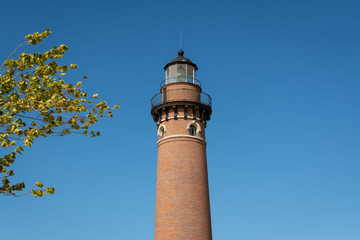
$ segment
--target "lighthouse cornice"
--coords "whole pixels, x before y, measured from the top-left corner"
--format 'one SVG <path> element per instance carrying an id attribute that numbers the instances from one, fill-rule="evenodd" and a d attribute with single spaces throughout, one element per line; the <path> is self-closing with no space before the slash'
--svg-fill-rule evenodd
<path id="1" fill-rule="evenodd" d="M 200 119 L 200 122 L 204 121 L 205 122 L 209 120 L 212 113 L 211 105 L 208 105 L 203 103 L 192 101 L 169 101 L 153 107 L 152 106 L 151 113 L 155 122 L 162 122 L 165 118 L 165 121 L 172 119 L 176 120 L 181 118 L 184 119 Z M 181 115 L 178 113 L 181 112 Z"/>

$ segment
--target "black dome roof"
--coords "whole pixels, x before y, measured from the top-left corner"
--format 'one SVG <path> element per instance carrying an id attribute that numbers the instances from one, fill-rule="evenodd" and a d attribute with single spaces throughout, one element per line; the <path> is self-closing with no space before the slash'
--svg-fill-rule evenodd
<path id="1" fill-rule="evenodd" d="M 196 71 L 197 69 L 198 71 L 198 69 L 197 65 L 193 63 L 190 59 L 183 57 L 184 51 L 180 48 L 178 52 L 178 57 L 177 57 L 173 59 L 167 64 L 165 65 L 164 69 L 166 70 L 169 66 L 179 63 L 183 63 L 188 64 L 194 67 Z"/>

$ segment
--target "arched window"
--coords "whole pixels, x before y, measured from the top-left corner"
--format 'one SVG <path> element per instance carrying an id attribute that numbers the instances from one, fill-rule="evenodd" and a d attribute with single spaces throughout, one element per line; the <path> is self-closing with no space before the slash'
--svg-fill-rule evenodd
<path id="1" fill-rule="evenodd" d="M 158 130 L 157 134 L 160 138 L 164 138 L 165 137 L 166 127 L 164 124 L 160 124 L 158 128 Z"/>
<path id="2" fill-rule="evenodd" d="M 193 121 L 189 121 L 187 124 L 186 130 L 187 129 L 189 131 L 189 135 L 192 136 L 197 136 L 198 132 L 200 135 L 201 131 L 201 127 L 199 123 L 197 123 L 194 119 Z"/>
<path id="3" fill-rule="evenodd" d="M 191 125 L 190 124 L 189 131 L 189 135 L 194 136 L 196 136 L 196 130 L 195 126 Z"/>

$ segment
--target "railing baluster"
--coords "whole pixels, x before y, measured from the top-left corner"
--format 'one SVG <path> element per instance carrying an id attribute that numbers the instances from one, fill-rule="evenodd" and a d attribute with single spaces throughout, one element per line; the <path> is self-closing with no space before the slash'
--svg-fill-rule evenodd
<path id="1" fill-rule="evenodd" d="M 172 90 L 167 90 L 166 94 L 168 95 L 167 99 L 164 99 L 162 93 L 159 93 L 154 96 L 151 100 L 151 106 L 154 107 L 155 107 L 163 103 L 177 101 L 182 101 L 187 99 L 183 99 L 187 92 L 192 92 L 196 91 L 200 95 L 198 101 L 203 104 L 207 106 L 211 107 L 212 103 L 212 101 L 211 97 L 207 94 L 206 93 L 195 90 L 185 89 L 176 89 Z M 176 94 L 171 94 L 175 92 L 173 91 L 184 91 L 179 95 L 183 98 L 179 99 L 174 98 L 174 96 L 178 95 Z"/>

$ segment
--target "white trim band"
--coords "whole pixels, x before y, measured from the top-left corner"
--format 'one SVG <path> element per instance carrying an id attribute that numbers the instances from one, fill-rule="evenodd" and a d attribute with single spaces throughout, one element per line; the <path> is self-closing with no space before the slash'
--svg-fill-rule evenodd
<path id="1" fill-rule="evenodd" d="M 158 140 L 157 144 L 158 144 L 162 141 L 167 139 L 176 138 L 191 138 L 195 139 L 200 140 L 206 143 L 205 139 L 202 138 L 197 136 L 185 135 L 173 135 L 171 136 L 165 137 L 159 140 Z"/>

